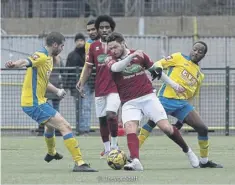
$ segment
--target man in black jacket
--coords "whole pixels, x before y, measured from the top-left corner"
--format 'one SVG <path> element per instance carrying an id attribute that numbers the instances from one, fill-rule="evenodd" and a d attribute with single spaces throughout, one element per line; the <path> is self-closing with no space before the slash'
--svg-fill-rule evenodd
<path id="1" fill-rule="evenodd" d="M 68 70 L 67 79 L 66 77 L 65 84 L 65 88 L 70 90 L 71 92 L 71 96 L 73 96 L 75 101 L 76 106 L 76 108 L 80 107 L 79 111 L 79 115 L 75 116 L 80 119 L 76 121 L 79 123 L 79 133 L 77 134 L 82 134 L 89 133 L 90 129 L 91 117 L 91 112 L 92 94 L 94 87 L 92 87 L 92 84 L 89 80 L 85 87 L 86 89 L 86 97 L 84 98 L 78 98 L 79 96 L 78 92 L 76 89 L 77 78 L 76 77 L 76 70 Z M 85 37 L 83 34 L 79 33 L 75 35 L 75 40 L 74 40 L 76 45 L 75 49 L 71 52 L 69 54 L 67 58 L 66 67 L 83 67 L 85 62 Z M 77 102 L 80 104 L 78 106 Z M 79 99 L 79 101 L 76 101 L 77 98 L 77 100 Z"/>

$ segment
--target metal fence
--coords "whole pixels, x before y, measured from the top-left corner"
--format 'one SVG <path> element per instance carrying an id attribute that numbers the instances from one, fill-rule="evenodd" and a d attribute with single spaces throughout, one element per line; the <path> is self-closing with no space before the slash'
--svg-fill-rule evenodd
<path id="1" fill-rule="evenodd" d="M 5 18 L 12 17 L 10 18 L 28 17 L 26 18 L 39 17 L 82 17 L 95 16 L 103 14 L 107 14 L 113 16 L 163 16 L 202 15 L 235 15 L 235 0 L 196 0 L 198 1 L 192 0 L 118 0 L 120 1 L 112 0 L 104 0 L 100 1 L 94 0 L 39 0 L 35 1 L 31 0 L 2 0 L 1 12 L 1 16 Z"/>
<path id="2" fill-rule="evenodd" d="M 209 126 L 210 130 L 216 131 L 216 133 L 229 135 L 227 134 L 235 135 L 235 68 L 228 68 L 204 68 L 203 71 L 206 77 L 201 89 L 200 95 L 194 99 L 193 104 L 199 112 L 206 124 Z M 1 74 L 1 103 L 2 107 L 1 114 L 1 129 L 11 131 L 11 134 L 18 133 L 24 130 L 33 129 L 37 129 L 38 127 L 37 123 L 32 120 L 21 110 L 20 103 L 21 88 L 25 71 L 26 70 L 16 70 L 2 69 Z M 63 85 L 68 91 L 68 95 L 60 102 L 60 113 L 72 124 L 73 128 L 76 128 L 76 124 L 79 123 L 79 117 L 77 113 L 83 108 L 75 104 L 79 102 L 79 98 L 75 95 L 71 95 L 71 88 L 74 88 L 76 82 L 79 77 L 75 71 L 81 71 L 77 68 L 59 68 L 64 79 Z M 91 123 L 92 127 L 98 127 L 98 121 L 95 115 L 94 104 L 94 98 L 91 104 L 92 109 L 91 114 Z M 160 81 L 153 85 L 158 90 L 160 86 Z M 170 118 L 171 123 L 177 120 Z M 142 123 L 147 121 L 145 118 Z M 70 75 L 68 79 L 68 74 Z M 184 128 L 188 129 L 189 127 Z M 93 83 L 91 79 L 91 83 Z"/>
<path id="3" fill-rule="evenodd" d="M 153 60 L 157 60 L 165 56 L 175 52 L 181 52 L 187 55 L 190 51 L 190 49 L 194 41 L 193 37 L 179 37 L 157 36 L 135 36 L 125 35 L 126 40 L 128 47 L 137 49 L 141 49 L 147 53 Z M 201 37 L 200 40 L 206 42 L 208 46 L 208 52 L 206 56 L 203 60 L 200 65 L 205 68 L 216 67 L 222 68 L 228 66 L 235 67 L 235 37 Z M 40 47 L 44 45 L 44 39 L 40 38 L 37 36 L 14 36 L 10 35 L 8 36 L 2 36 L 1 39 L 2 48 L 1 49 L 1 65 L 4 66 L 4 62 L 10 59 L 15 60 L 32 54 Z M 74 41 L 74 36 L 66 36 L 66 40 L 64 49 L 62 53 L 61 52 L 61 57 L 65 60 L 68 54 L 72 51 L 75 46 Z"/>

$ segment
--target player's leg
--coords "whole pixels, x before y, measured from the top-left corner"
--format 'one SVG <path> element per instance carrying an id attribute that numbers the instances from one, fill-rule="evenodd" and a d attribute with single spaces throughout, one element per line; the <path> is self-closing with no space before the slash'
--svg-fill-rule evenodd
<path id="1" fill-rule="evenodd" d="M 223 166 L 219 164 L 217 164 L 213 162 L 208 160 L 209 150 L 208 130 L 207 126 L 204 123 L 200 117 L 195 110 L 191 110 L 187 115 L 184 120 L 187 124 L 193 127 L 198 134 L 198 142 L 200 149 L 200 167 L 203 168 L 209 167 L 210 168 L 223 168 Z"/>
<path id="2" fill-rule="evenodd" d="M 109 127 L 107 122 L 106 111 L 106 98 L 105 96 L 103 97 L 95 97 L 96 115 L 99 119 L 100 130 L 100 134 L 104 145 L 104 152 L 101 152 L 101 158 L 105 157 L 110 151 L 110 146 L 109 133 L 110 135 Z"/>
<path id="3" fill-rule="evenodd" d="M 178 121 L 174 124 L 171 125 L 175 126 L 179 131 L 183 126 L 183 122 L 179 120 L 176 120 Z"/>
<path id="4" fill-rule="evenodd" d="M 143 167 L 139 160 L 139 141 L 136 133 L 137 133 L 138 126 L 139 122 L 142 118 L 143 115 L 142 114 L 141 110 L 136 107 L 135 105 L 131 104 L 131 103 L 132 100 L 123 105 L 122 110 L 122 121 L 124 124 L 125 131 L 127 136 L 127 142 L 131 160 L 129 164 L 127 164 L 124 166 L 124 170 L 128 170 L 141 171 L 143 170 Z"/>
<path id="5" fill-rule="evenodd" d="M 152 131 L 156 126 L 156 122 L 152 121 L 153 120 L 148 120 L 148 121 L 145 125 L 144 124 L 140 130 L 139 136 L 138 136 L 140 147 L 144 144 L 145 141 L 149 136 Z M 169 103 L 167 99 L 162 97 L 161 97 L 156 101 L 158 102 L 160 101 L 167 114 L 168 114 L 173 111 L 174 111 L 176 107 L 175 106 L 171 104 L 169 106 Z M 155 100 L 155 97 L 154 98 Z"/>
<path id="6" fill-rule="evenodd" d="M 197 157 L 188 146 L 182 137 L 177 128 L 172 126 L 168 121 L 166 113 L 162 105 L 159 100 L 154 93 L 148 97 L 149 99 L 149 101 L 146 97 L 145 106 L 143 110 L 142 110 L 147 117 L 148 117 L 155 122 L 160 129 L 173 141 L 179 146 L 181 147 L 183 151 L 188 157 L 192 166 L 194 167 L 198 167 L 199 165 L 199 161 Z"/>
<path id="7" fill-rule="evenodd" d="M 111 150 L 113 149 L 117 149 L 118 147 L 118 141 L 117 137 L 118 133 L 118 117 L 117 113 L 121 103 L 120 100 L 118 93 L 112 93 L 108 95 L 107 98 L 106 103 L 107 101 L 106 108 L 107 122 L 109 126 L 110 130 L 111 138 Z"/>
<path id="8" fill-rule="evenodd" d="M 48 151 L 47 154 L 44 159 L 47 162 L 49 162 L 53 160 L 53 159 L 58 160 L 62 159 L 63 157 L 62 155 L 57 152 L 55 148 L 56 144 L 55 137 L 55 129 L 51 127 L 45 126 L 44 133 L 45 140 L 47 147 Z"/>
<path id="9" fill-rule="evenodd" d="M 93 172 L 97 171 L 89 167 L 89 165 L 84 162 L 82 156 L 81 151 L 79 147 L 79 144 L 77 140 L 74 136 L 72 132 L 72 129 L 69 123 L 57 112 L 57 113 L 46 122 L 45 125 L 49 127 L 52 127 L 59 130 L 64 139 L 64 143 L 66 147 L 72 156 L 73 160 L 74 160 L 75 164 L 73 171 L 76 172 Z"/>
<path id="10" fill-rule="evenodd" d="M 55 129 L 59 130 L 62 135 L 64 139 L 64 142 L 67 148 L 71 154 L 75 162 L 75 166 L 73 170 L 74 171 L 79 171 L 92 172 L 97 171 L 91 168 L 83 161 L 80 149 L 78 146 L 78 142 L 73 136 L 72 129 L 69 123 L 53 108 L 52 108 L 50 104 L 46 103 L 33 107 L 23 107 L 23 111 L 40 124 L 44 124 L 50 129 L 54 128 Z"/>

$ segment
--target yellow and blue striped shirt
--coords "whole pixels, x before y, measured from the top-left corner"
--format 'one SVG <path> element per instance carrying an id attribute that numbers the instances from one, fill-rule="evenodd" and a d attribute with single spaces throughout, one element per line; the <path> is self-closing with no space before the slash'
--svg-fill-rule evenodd
<path id="1" fill-rule="evenodd" d="M 42 49 L 36 52 L 31 56 L 26 59 L 29 61 L 26 72 L 23 84 L 21 99 L 21 105 L 22 107 L 26 107 L 37 106 L 41 104 L 46 103 L 47 99 L 45 97 L 46 90 L 48 85 L 50 75 L 53 68 L 53 60 L 51 56 L 48 56 L 48 51 L 43 47 Z"/>
<path id="2" fill-rule="evenodd" d="M 160 89 L 158 93 L 158 97 L 163 97 L 177 99 L 181 99 L 188 100 L 192 98 L 197 94 L 200 89 L 201 84 L 204 78 L 204 74 L 201 71 L 199 66 L 191 61 L 189 57 L 181 53 L 175 53 L 155 63 L 158 66 L 160 66 L 168 70 L 167 73 L 170 78 L 180 85 L 185 88 L 185 92 L 180 94 L 175 92 L 173 88 L 171 86 L 164 83 Z"/>

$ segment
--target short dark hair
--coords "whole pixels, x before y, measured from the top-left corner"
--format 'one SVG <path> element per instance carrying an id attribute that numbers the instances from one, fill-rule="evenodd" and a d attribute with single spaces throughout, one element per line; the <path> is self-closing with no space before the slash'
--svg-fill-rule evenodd
<path id="1" fill-rule="evenodd" d="M 205 53 L 203 54 L 206 54 L 208 49 L 207 44 L 205 42 L 201 41 L 198 41 L 194 43 L 193 46 L 198 43 L 202 44 L 203 46 L 204 44 L 205 49 Z"/>
<path id="2" fill-rule="evenodd" d="M 95 24 L 95 20 L 93 19 L 89 21 L 88 21 L 87 25 L 90 25 Z"/>
<path id="3" fill-rule="evenodd" d="M 63 41 L 65 41 L 65 38 L 61 33 L 57 32 L 53 32 L 49 33 L 46 37 L 46 44 L 47 46 L 51 46 L 55 43 L 60 44 L 62 44 Z"/>
<path id="4" fill-rule="evenodd" d="M 79 33 L 75 35 L 75 40 L 74 38 L 75 43 L 78 39 L 81 39 L 85 41 L 85 36 L 81 33 Z"/>
<path id="5" fill-rule="evenodd" d="M 113 32 L 116 26 L 116 24 L 112 17 L 107 15 L 100 15 L 100 17 L 99 15 L 95 21 L 95 27 L 98 31 L 100 23 L 103 22 L 108 22 L 109 23 L 112 30 Z"/>
<path id="6" fill-rule="evenodd" d="M 106 38 L 106 42 L 108 43 L 114 41 L 121 43 L 122 42 L 125 40 L 122 34 L 115 32 L 113 32 L 109 34 Z"/>

